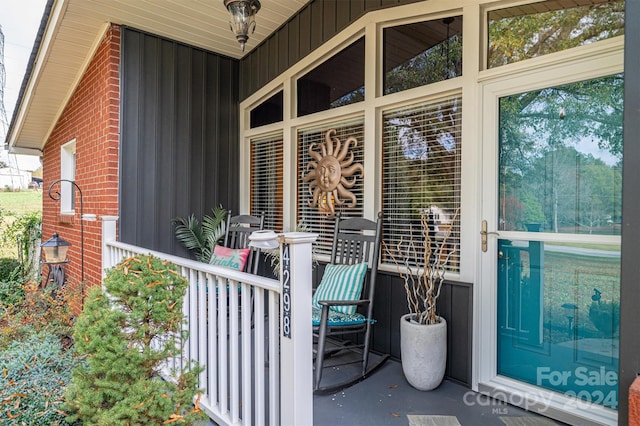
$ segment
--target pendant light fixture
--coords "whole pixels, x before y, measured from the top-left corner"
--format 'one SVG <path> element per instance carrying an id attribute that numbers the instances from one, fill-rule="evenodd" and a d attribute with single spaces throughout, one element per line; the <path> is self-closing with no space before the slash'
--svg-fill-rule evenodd
<path id="1" fill-rule="evenodd" d="M 255 21 L 255 17 L 261 6 L 259 0 L 224 0 L 224 5 L 231 15 L 230 26 L 231 29 L 241 46 L 242 51 L 244 52 L 246 42 L 249 38 L 249 34 L 253 34 L 256 26 Z"/>

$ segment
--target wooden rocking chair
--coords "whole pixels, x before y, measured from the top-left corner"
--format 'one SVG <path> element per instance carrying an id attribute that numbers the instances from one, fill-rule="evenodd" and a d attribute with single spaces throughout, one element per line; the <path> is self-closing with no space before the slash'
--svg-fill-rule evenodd
<path id="1" fill-rule="evenodd" d="M 360 218 L 348 218 L 342 220 L 337 214 L 330 261 L 326 267 L 321 282 L 313 296 L 313 309 L 314 350 L 315 358 L 314 393 L 319 394 L 332 393 L 352 385 L 364 379 L 380 366 L 389 358 L 387 354 L 370 359 L 370 346 L 372 338 L 372 327 L 375 322 L 372 316 L 380 251 L 382 226 L 382 213 L 378 213 L 377 221 Z M 345 379 L 339 379 L 326 386 L 321 386 L 323 369 L 339 365 L 361 363 L 356 373 Z M 340 364 L 334 364 L 327 367 L 324 362 L 329 359 L 348 358 Z M 347 335 L 358 339 L 337 341 L 334 336 L 343 338 Z"/>
<path id="2" fill-rule="evenodd" d="M 261 249 L 249 246 L 249 237 L 253 231 L 263 230 L 264 222 L 264 212 L 258 216 L 246 215 L 241 215 L 231 216 L 231 211 L 229 211 L 227 217 L 227 224 L 223 246 L 232 249 L 242 249 L 251 248 L 243 271 L 257 275 Z"/>

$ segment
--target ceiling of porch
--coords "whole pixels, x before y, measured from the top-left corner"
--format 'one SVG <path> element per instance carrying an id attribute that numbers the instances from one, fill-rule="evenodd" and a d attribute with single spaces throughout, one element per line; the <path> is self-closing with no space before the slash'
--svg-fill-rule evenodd
<path id="1" fill-rule="evenodd" d="M 114 23 L 128 26 L 238 59 L 249 52 L 304 6 L 310 0 L 264 0 L 256 18 L 256 31 L 250 37 L 244 53 L 229 27 L 229 14 L 220 0 L 49 0 L 50 9 L 45 27 L 41 29 L 27 72 L 29 78 L 23 82 L 20 98 L 12 119 L 7 141 L 15 152 L 38 153 L 30 150 L 41 150 L 84 71 L 108 23 Z"/>

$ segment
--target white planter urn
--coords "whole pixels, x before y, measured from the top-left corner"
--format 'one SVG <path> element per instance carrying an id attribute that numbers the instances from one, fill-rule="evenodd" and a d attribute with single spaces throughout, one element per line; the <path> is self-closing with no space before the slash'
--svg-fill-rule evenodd
<path id="1" fill-rule="evenodd" d="M 447 353 L 447 325 L 445 319 L 441 317 L 439 324 L 428 325 L 420 324 L 411 320 L 412 314 L 407 314 L 401 317 L 400 324 L 401 356 L 401 361 L 404 374 L 410 385 L 419 390 L 432 390 L 439 386 L 443 379 L 445 373 Z"/>

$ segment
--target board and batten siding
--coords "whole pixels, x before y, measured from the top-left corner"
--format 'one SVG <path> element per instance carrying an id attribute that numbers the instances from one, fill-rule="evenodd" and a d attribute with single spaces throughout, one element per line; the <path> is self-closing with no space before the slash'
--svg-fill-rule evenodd
<path id="1" fill-rule="evenodd" d="M 120 241 L 168 253 L 189 256 L 175 238 L 173 219 L 193 214 L 200 219 L 203 214 L 210 214 L 213 207 L 221 204 L 237 212 L 238 205 L 239 121 L 238 115 L 239 69 L 238 61 L 125 27 L 122 32 L 120 191 Z"/>

